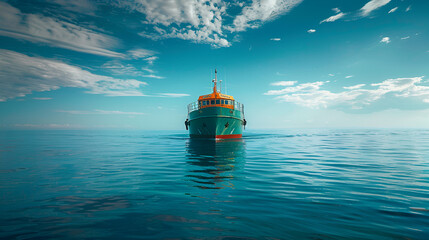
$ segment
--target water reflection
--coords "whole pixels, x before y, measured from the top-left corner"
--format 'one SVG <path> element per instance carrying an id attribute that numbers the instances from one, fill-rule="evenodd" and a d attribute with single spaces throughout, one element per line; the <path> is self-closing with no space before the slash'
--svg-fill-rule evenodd
<path id="1" fill-rule="evenodd" d="M 222 189 L 226 187 L 234 187 L 232 179 L 234 179 L 236 170 L 242 168 L 244 164 L 245 148 L 245 143 L 243 139 L 235 140 L 224 140 L 220 141 L 201 139 L 189 139 L 187 143 L 187 163 L 189 163 L 189 169 L 186 177 L 196 185 L 193 186 L 203 189 Z"/>

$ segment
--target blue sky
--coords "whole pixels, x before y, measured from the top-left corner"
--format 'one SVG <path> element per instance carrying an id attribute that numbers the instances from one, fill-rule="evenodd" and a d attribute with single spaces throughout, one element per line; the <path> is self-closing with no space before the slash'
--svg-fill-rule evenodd
<path id="1" fill-rule="evenodd" d="M 429 2 L 412 0 L 334 0 L 330 1 L 304 0 L 203 1 L 191 0 L 158 1 L 154 0 L 120 1 L 58 0 L 0 1 L 0 128 L 51 129 L 183 129 L 187 104 L 210 92 L 215 67 L 228 92 L 244 105 L 249 128 L 258 129 L 270 128 L 369 127 L 429 127 Z"/>

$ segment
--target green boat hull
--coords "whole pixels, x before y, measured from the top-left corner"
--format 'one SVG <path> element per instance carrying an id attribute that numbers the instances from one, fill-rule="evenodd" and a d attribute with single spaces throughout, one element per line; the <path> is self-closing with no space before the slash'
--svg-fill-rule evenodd
<path id="1" fill-rule="evenodd" d="M 189 117 L 189 131 L 190 137 L 195 138 L 241 138 L 243 130 L 243 116 L 241 111 L 220 107 L 208 107 L 190 112 Z"/>

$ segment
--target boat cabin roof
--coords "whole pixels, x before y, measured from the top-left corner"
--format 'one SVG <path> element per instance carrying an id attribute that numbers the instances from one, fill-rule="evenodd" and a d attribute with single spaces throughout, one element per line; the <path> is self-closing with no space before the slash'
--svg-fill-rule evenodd
<path id="1" fill-rule="evenodd" d="M 234 98 L 232 96 L 220 93 L 216 91 L 215 93 L 215 91 L 210 94 L 204 95 L 199 96 L 198 101 L 205 100 L 222 99 L 230 100 L 234 100 Z"/>

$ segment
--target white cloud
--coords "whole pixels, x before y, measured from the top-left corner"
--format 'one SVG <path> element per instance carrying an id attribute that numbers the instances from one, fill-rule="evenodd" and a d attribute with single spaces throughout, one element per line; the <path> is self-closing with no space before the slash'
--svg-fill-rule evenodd
<path id="1" fill-rule="evenodd" d="M 154 61 L 158 59 L 158 57 L 157 56 L 154 56 L 150 57 L 143 59 L 145 60 L 151 65 L 152 65 Z"/>
<path id="2" fill-rule="evenodd" d="M 185 40 L 190 40 L 197 43 L 205 43 L 210 44 L 214 47 L 228 47 L 231 45 L 226 38 L 222 38 L 217 34 L 207 32 L 207 29 L 199 30 L 195 30 L 183 28 L 184 29 L 178 29 L 172 26 L 170 32 L 162 34 L 142 32 L 138 34 L 143 37 L 149 38 L 153 40 L 157 40 L 169 38 L 177 38 Z"/>
<path id="3" fill-rule="evenodd" d="M 139 89 L 147 83 L 131 79 L 120 79 L 94 74 L 75 66 L 69 65 L 60 61 L 28 56 L 20 53 L 6 50 L 0 50 L 0 101 L 5 101 L 10 98 L 21 97 L 30 94 L 35 91 L 39 92 L 55 90 L 64 87 L 71 87 L 87 89 L 86 93 L 95 94 L 101 94 L 109 96 L 145 96 Z"/>
<path id="4" fill-rule="evenodd" d="M 93 54 L 112 57 L 124 57 L 123 54 L 108 50 L 118 45 L 117 39 L 110 36 L 87 29 L 73 24 L 48 17 L 45 17 L 40 15 L 23 13 L 18 9 L 4 2 L 0 2 L 0 35 L 35 42 L 42 43 L 57 47 Z"/>
<path id="5" fill-rule="evenodd" d="M 133 59 L 140 59 L 145 58 L 156 55 L 157 53 L 151 50 L 143 49 L 139 49 L 141 48 L 137 49 L 129 50 L 128 53 Z"/>
<path id="6" fill-rule="evenodd" d="M 280 38 L 272 38 L 269 40 L 274 41 L 280 41 L 282 39 Z"/>
<path id="7" fill-rule="evenodd" d="M 228 29 L 233 32 L 238 32 L 243 31 L 249 28 L 257 28 L 265 22 L 273 20 L 282 15 L 288 12 L 297 5 L 303 1 L 301 0 L 253 0 L 252 4 L 243 8 L 242 13 L 235 18 L 233 22 L 233 26 Z"/>
<path id="8" fill-rule="evenodd" d="M 310 91 L 321 88 L 319 87 L 325 83 L 323 82 L 316 82 L 312 83 L 308 83 L 300 84 L 296 86 L 292 87 L 288 87 L 280 90 L 270 90 L 264 95 L 279 95 L 283 94 L 296 92 L 303 91 Z M 280 86 L 282 85 L 278 85 L 276 86 Z"/>
<path id="9" fill-rule="evenodd" d="M 115 75 L 126 75 L 135 76 L 140 75 L 143 73 L 142 72 L 137 70 L 133 65 L 129 64 L 123 64 L 119 61 L 115 60 L 111 61 L 110 61 L 102 65 L 102 69 L 103 68 L 108 70 Z"/>
<path id="10" fill-rule="evenodd" d="M 160 93 L 159 96 L 162 97 L 170 97 L 174 98 L 181 97 L 185 97 L 190 96 L 189 94 L 179 93 Z"/>
<path id="11" fill-rule="evenodd" d="M 274 82 L 269 85 L 276 86 L 291 86 L 295 84 L 297 82 L 295 81 L 281 81 L 277 82 Z"/>
<path id="12" fill-rule="evenodd" d="M 317 82 L 300 84 L 296 86 L 286 88 L 279 90 L 271 90 L 265 93 L 265 95 L 276 95 L 280 101 L 289 102 L 308 107 L 315 108 L 325 107 L 344 104 L 348 105 L 356 109 L 369 104 L 377 100 L 390 93 L 395 94 L 392 96 L 405 98 L 410 97 L 420 98 L 424 102 L 429 102 L 429 86 L 421 85 L 423 77 L 416 77 L 412 78 L 404 78 L 388 79 L 380 83 L 371 84 L 371 86 L 376 88 L 364 89 L 365 83 L 343 88 L 347 91 L 337 92 L 333 92 L 321 89 L 325 82 Z"/>
<path id="13" fill-rule="evenodd" d="M 386 43 L 386 44 L 390 43 L 390 38 L 388 37 L 384 37 L 379 41 L 382 43 Z"/>
<path id="14" fill-rule="evenodd" d="M 360 84 L 356 85 L 347 87 L 342 87 L 345 89 L 351 90 L 356 89 L 362 88 L 362 87 L 366 85 L 367 84 Z"/>
<path id="15" fill-rule="evenodd" d="M 266 22 L 273 20 L 282 15 L 288 12 L 295 6 L 299 4 L 303 0 L 254 0 L 251 2 L 229 3 L 219 0 L 171 0 L 167 1 L 151 0 L 146 0 L 124 1 L 117 0 L 117 5 L 143 14 L 145 18 L 144 24 L 153 26 L 138 34 L 141 36 L 155 40 L 171 38 L 176 38 L 193 41 L 193 42 L 210 44 L 214 47 L 227 47 L 231 46 L 230 38 L 227 34 L 241 32 L 248 29 L 257 28 Z M 239 14 L 234 16 L 228 12 L 232 8 L 236 11 L 241 11 Z"/>
<path id="16" fill-rule="evenodd" d="M 73 110 L 57 110 L 57 112 L 72 114 L 81 115 L 95 114 L 108 115 L 143 115 L 146 113 L 140 112 L 127 112 L 111 110 L 95 110 L 91 111 Z"/>
<path id="17" fill-rule="evenodd" d="M 331 16 L 330 17 L 325 19 L 320 22 L 320 24 L 326 22 L 333 22 L 339 19 L 344 17 L 347 14 L 340 12 L 342 11 L 338 8 L 333 8 L 335 9 L 331 9 L 338 14 Z"/>
<path id="18" fill-rule="evenodd" d="M 150 38 L 155 40 L 169 38 L 177 38 L 194 41 L 200 43 L 208 43 L 215 47 L 228 47 L 230 44 L 224 36 L 222 26 L 222 17 L 226 12 L 226 8 L 227 4 L 219 0 L 210 1 L 184 0 L 172 0 L 168 1 L 148 0 L 140 0 L 138 1 L 119 1 L 118 5 L 143 14 L 147 23 L 153 25 L 153 31 L 149 31 L 141 32 L 140 35 L 144 37 Z"/>
<path id="19" fill-rule="evenodd" d="M 382 7 L 390 2 L 392 0 L 371 0 L 363 6 L 360 10 L 360 15 L 365 17 L 366 16 L 367 16 L 373 11 L 377 9 Z"/>
<path id="20" fill-rule="evenodd" d="M 370 16 L 371 13 L 376 10 L 384 6 L 390 2 L 392 1 L 390 0 L 371 0 L 365 4 L 362 8 L 358 10 L 354 13 L 352 12 L 348 13 L 344 13 L 338 8 L 334 8 L 332 9 L 336 14 L 325 19 L 320 22 L 320 24 L 327 22 L 333 22 L 343 18 L 347 16 L 349 16 L 349 20 L 355 20 L 364 17 Z M 397 6 L 389 11 L 389 13 L 395 12 L 398 8 Z"/>
<path id="21" fill-rule="evenodd" d="M 148 68 L 142 68 L 142 71 L 139 70 L 131 64 L 124 64 L 121 62 L 117 60 L 113 60 L 106 63 L 101 66 L 103 69 L 107 70 L 113 74 L 116 75 L 138 76 L 140 77 L 151 78 L 162 79 L 165 77 L 159 76 L 154 74 L 154 71 Z"/>
<path id="22" fill-rule="evenodd" d="M 399 7 L 394 7 L 396 8 L 391 8 L 393 9 L 389 10 L 388 14 L 389 12 L 389 14 L 395 12 L 398 8 Z"/>
<path id="23" fill-rule="evenodd" d="M 152 78 L 159 79 L 164 79 L 164 77 L 152 74 L 145 74 L 147 75 L 142 75 L 142 77 Z"/>
<path id="24" fill-rule="evenodd" d="M 405 11 L 407 12 L 411 10 L 411 5 L 407 7 Z"/>
<path id="25" fill-rule="evenodd" d="M 336 75 L 333 74 L 327 74 L 332 77 Z"/>
<path id="26" fill-rule="evenodd" d="M 306 32 L 311 33 L 313 33 L 317 31 L 314 29 L 310 29 Z"/>
<path id="27" fill-rule="evenodd" d="M 346 79 L 354 77 L 352 76 L 354 75 L 349 75 L 345 77 Z"/>
<path id="28" fill-rule="evenodd" d="M 407 37 L 402 37 L 401 40 L 405 40 L 410 38 L 410 36 L 405 36 Z"/>
<path id="29" fill-rule="evenodd" d="M 53 98 L 43 97 L 36 97 L 32 99 L 36 100 L 50 100 Z"/>
<path id="30" fill-rule="evenodd" d="M 154 70 L 150 69 L 146 67 L 143 67 L 142 70 L 145 71 L 149 72 L 150 73 L 154 73 Z"/>

